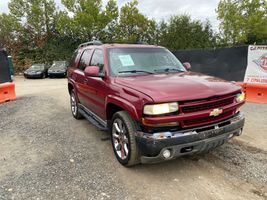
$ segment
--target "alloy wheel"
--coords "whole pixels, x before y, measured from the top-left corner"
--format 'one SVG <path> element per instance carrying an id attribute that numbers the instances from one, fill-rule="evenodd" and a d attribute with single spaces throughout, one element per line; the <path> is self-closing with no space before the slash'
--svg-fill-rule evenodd
<path id="1" fill-rule="evenodd" d="M 123 160 L 127 159 L 129 155 L 129 140 L 127 132 L 126 126 L 122 120 L 118 118 L 117 118 L 113 121 L 112 130 L 112 140 L 114 147 L 116 153 L 119 158 Z"/>
<path id="2" fill-rule="evenodd" d="M 77 104 L 76 99 L 74 93 L 72 93 L 70 98 L 71 102 L 71 110 L 73 115 L 75 116 L 77 113 Z"/>

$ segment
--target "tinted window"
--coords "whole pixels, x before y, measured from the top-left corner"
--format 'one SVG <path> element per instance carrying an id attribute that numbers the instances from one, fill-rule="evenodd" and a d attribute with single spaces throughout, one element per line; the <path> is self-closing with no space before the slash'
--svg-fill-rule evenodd
<path id="1" fill-rule="evenodd" d="M 82 70 L 84 70 L 86 66 L 90 65 L 89 64 L 92 52 L 91 50 L 85 50 L 83 53 L 81 58 L 79 64 L 78 68 Z"/>
<path id="2" fill-rule="evenodd" d="M 96 49 L 94 53 L 92 58 L 91 63 L 90 65 L 93 66 L 98 66 L 99 68 L 99 73 L 104 73 L 104 60 L 103 51 L 99 49 Z"/>
<path id="3" fill-rule="evenodd" d="M 31 66 L 30 69 L 33 70 L 41 70 L 45 69 L 46 66 L 43 64 L 35 64 Z"/>

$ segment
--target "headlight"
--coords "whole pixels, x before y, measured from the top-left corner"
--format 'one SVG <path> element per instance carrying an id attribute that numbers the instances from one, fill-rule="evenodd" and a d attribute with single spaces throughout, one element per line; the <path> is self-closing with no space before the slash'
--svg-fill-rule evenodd
<path id="1" fill-rule="evenodd" d="M 170 113 L 178 111 L 178 104 L 177 102 L 174 102 L 170 103 L 157 104 L 151 105 L 145 105 L 144 108 L 144 114 L 149 115 L 157 115 Z"/>
<path id="2" fill-rule="evenodd" d="M 245 94 L 246 93 L 242 92 L 236 95 L 236 102 L 240 103 L 244 101 L 245 99 Z"/>

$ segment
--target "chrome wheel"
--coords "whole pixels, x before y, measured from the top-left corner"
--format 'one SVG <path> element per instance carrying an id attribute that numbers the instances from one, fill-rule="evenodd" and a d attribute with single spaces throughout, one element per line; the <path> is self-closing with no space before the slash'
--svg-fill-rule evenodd
<path id="1" fill-rule="evenodd" d="M 77 114 L 77 104 L 76 99 L 74 93 L 72 93 L 70 98 L 71 102 L 71 110 L 73 115 L 76 116 Z"/>
<path id="2" fill-rule="evenodd" d="M 123 160 L 127 159 L 127 158 L 129 154 L 129 140 L 126 127 L 124 123 L 121 119 L 117 118 L 113 121 L 112 130 L 112 140 L 115 150 L 116 153 L 119 158 Z"/>

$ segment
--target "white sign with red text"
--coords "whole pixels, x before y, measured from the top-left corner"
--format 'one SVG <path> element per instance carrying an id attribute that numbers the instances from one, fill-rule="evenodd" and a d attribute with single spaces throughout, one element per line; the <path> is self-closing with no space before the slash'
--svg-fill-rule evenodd
<path id="1" fill-rule="evenodd" d="M 245 75 L 244 82 L 248 83 L 263 84 L 267 84 L 267 45 L 250 45 L 248 48 L 248 54 L 247 67 Z"/>

